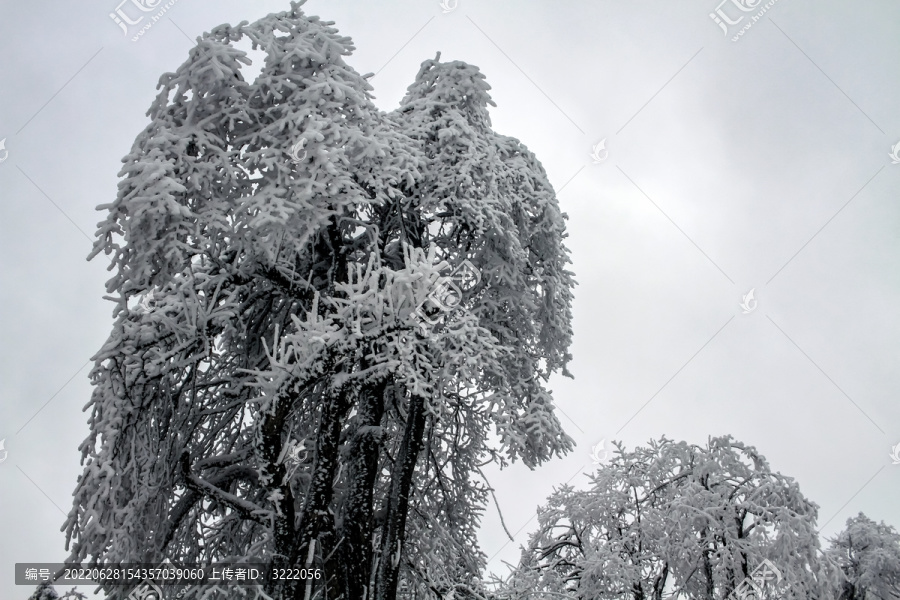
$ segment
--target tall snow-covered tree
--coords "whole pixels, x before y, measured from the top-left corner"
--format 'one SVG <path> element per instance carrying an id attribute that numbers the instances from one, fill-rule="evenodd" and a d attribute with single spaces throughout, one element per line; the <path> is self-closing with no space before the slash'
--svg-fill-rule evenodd
<path id="1" fill-rule="evenodd" d="M 576 490 L 566 485 L 556 491 L 539 511 L 539 527 L 499 596 L 513 600 L 554 598 L 660 600 L 664 598 L 719 600 L 729 597 L 766 559 L 780 572 L 780 581 L 775 577 L 763 587 L 780 598 L 831 598 L 836 585 L 835 574 L 820 558 L 815 525 L 817 506 L 805 498 L 793 480 L 772 471 L 765 459 L 755 449 L 727 437 L 711 438 L 705 447 L 663 439 L 628 453 L 620 446 L 614 459 L 591 476 L 588 490 Z"/>
<path id="2" fill-rule="evenodd" d="M 109 294 L 115 303 L 113 332 L 95 358 L 89 436 L 81 446 L 84 465 L 66 527 L 71 563 L 264 561 L 271 567 L 317 567 L 325 576 L 314 581 L 269 581 L 264 589 L 230 588 L 228 597 L 356 599 L 424 598 L 475 594 L 484 560 L 474 537 L 487 487 L 476 475 L 486 461 L 521 460 L 530 467 L 572 448 L 555 415 L 545 383 L 552 372 L 568 372 L 572 280 L 564 244 L 564 217 L 540 163 L 520 142 L 491 131 L 488 86 L 475 66 L 426 60 L 399 109 L 386 115 L 373 106 L 370 84 L 343 61 L 354 47 L 327 22 L 303 14 L 297 1 L 289 11 L 207 32 L 178 71 L 163 76 L 145 128 L 124 160 L 117 199 L 106 206 L 93 253 L 111 255 Z M 261 73 L 251 82 L 241 74 L 250 59 L 236 44 L 245 39 L 266 56 Z M 447 277 L 463 268 L 476 275 L 464 292 Z M 421 307 L 445 299 L 423 330 Z M 199 598 L 212 588 L 186 588 L 184 598 Z M 123 591 L 110 585 L 106 591 L 116 600 Z M 500 447 L 487 444 L 492 427 Z"/>
<path id="3" fill-rule="evenodd" d="M 895 528 L 884 523 L 877 523 L 867 517 L 862 512 L 858 516 L 848 519 L 845 529 L 835 538 L 831 540 L 827 554 L 840 568 L 843 578 L 840 600 L 870 600 L 875 599 L 888 600 L 900 598 L 900 537 Z"/>

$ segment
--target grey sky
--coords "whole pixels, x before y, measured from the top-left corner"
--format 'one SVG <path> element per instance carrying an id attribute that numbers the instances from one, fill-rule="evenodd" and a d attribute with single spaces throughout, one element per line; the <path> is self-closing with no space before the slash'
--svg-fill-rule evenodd
<path id="1" fill-rule="evenodd" d="M 577 278 L 573 380 L 557 378 L 552 385 L 564 425 L 579 445 L 571 455 L 532 472 L 521 466 L 487 472 L 512 533 L 524 526 L 554 486 L 569 480 L 580 486 L 592 465 L 591 447 L 603 439 L 620 440 L 629 448 L 661 436 L 701 443 L 710 435 L 730 434 L 757 447 L 778 471 L 797 479 L 804 493 L 821 506 L 819 524 L 831 536 L 857 511 L 900 527 L 900 465 L 891 465 L 891 447 L 900 443 L 900 268 L 900 168 L 888 155 L 900 139 L 900 5 L 893 1 L 778 0 L 736 43 L 729 38 L 757 12 L 742 13 L 729 1 L 720 8 L 730 18 L 747 15 L 726 37 L 710 16 L 719 0 L 649 1 L 449 0 L 446 14 L 437 0 L 374 2 L 310 0 L 303 11 L 334 22 L 358 49 L 347 61 L 360 73 L 372 72 L 377 106 L 394 109 L 423 61 L 441 51 L 442 60 L 464 60 L 481 68 L 492 88 L 494 130 L 521 139 L 542 161 L 569 217 L 569 242 Z M 94 208 L 115 198 L 120 161 L 144 126 L 158 77 L 182 64 L 196 36 L 223 22 L 237 23 L 289 8 L 287 1 L 180 0 L 135 43 L 109 19 L 117 1 L 0 3 L 0 133 L 9 155 L 0 165 L 0 325 L 0 433 L 9 455 L 0 465 L 0 598 L 26 598 L 31 589 L 12 586 L 12 563 L 63 560 L 63 536 L 59 531 L 80 469 L 78 445 L 87 434 L 88 360 L 109 334 L 111 304 L 103 301 L 106 258 L 85 262 L 99 214 Z M 508 544 L 492 505 L 483 520 L 482 547 L 496 572 L 516 559 L 533 521 Z M 589 153 L 604 138 L 609 158 L 595 165 Z M 739 303 L 752 287 L 759 306 L 745 315 Z"/>

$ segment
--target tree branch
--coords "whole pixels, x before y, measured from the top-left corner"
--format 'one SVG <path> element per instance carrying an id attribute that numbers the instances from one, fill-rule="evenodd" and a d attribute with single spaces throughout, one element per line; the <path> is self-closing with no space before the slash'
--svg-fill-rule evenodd
<path id="1" fill-rule="evenodd" d="M 269 525 L 264 518 L 269 512 L 248 501 L 221 489 L 190 472 L 189 453 L 184 451 L 180 459 L 182 473 L 186 487 L 193 492 L 210 497 L 230 507 L 243 517 L 263 525 Z"/>

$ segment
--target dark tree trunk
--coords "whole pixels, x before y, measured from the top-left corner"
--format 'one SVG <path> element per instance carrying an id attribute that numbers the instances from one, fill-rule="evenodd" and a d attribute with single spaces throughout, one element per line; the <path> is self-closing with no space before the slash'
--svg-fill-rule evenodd
<path id="1" fill-rule="evenodd" d="M 291 564 L 298 568 L 310 568 L 309 557 L 315 553 L 315 548 L 310 548 L 311 544 L 318 539 L 322 532 L 334 531 L 333 517 L 329 509 L 333 495 L 333 483 L 337 471 L 341 428 L 351 403 L 345 396 L 327 397 L 322 404 L 320 421 L 316 439 L 316 448 L 313 472 L 296 535 L 291 555 Z M 294 600 L 300 600 L 304 597 L 305 586 L 302 581 L 293 590 Z"/>
<path id="2" fill-rule="evenodd" d="M 346 598 L 371 598 L 372 594 L 368 589 L 372 573 L 373 550 L 372 545 L 373 523 L 373 492 L 377 474 L 381 442 L 381 436 L 379 430 L 384 412 L 384 396 L 388 380 L 383 380 L 363 388 L 360 393 L 358 408 L 358 426 L 348 442 L 350 456 L 348 470 L 348 490 L 342 513 L 340 537 L 344 590 Z"/>
<path id="3" fill-rule="evenodd" d="M 275 518 L 273 535 L 275 544 L 274 555 L 270 562 L 270 570 L 289 567 L 295 531 L 294 526 L 295 515 L 294 510 L 294 500 L 289 483 L 284 485 L 285 467 L 277 461 L 282 445 L 281 437 L 286 417 L 294 400 L 293 394 L 285 394 L 276 399 L 273 411 L 265 415 L 261 427 L 261 436 L 259 441 L 258 452 L 264 466 L 264 476 L 272 477 L 270 487 L 281 491 L 282 498 L 274 507 L 279 516 Z M 280 590 L 277 582 L 270 581 L 267 590 L 271 594 Z"/>
<path id="4" fill-rule="evenodd" d="M 293 530 L 286 566 L 293 568 L 310 568 L 309 559 L 319 549 L 309 546 L 325 541 L 319 539 L 322 533 L 334 533 L 333 515 L 328 511 L 333 495 L 333 485 L 339 462 L 340 431 L 352 402 L 345 396 L 326 394 L 321 403 L 319 426 L 316 437 L 315 454 L 310 482 L 297 526 Z M 338 215 L 333 215 L 324 229 L 320 231 L 310 247 L 311 253 L 308 269 L 312 271 L 311 278 L 314 287 L 332 296 L 336 283 L 346 281 L 348 269 Z M 303 580 L 286 583 L 276 587 L 278 598 L 299 600 L 304 597 L 306 586 Z M 292 508 L 291 521 L 293 526 L 294 517 Z"/>
<path id="5" fill-rule="evenodd" d="M 422 447 L 425 421 L 424 397 L 413 394 L 410 401 L 404 435 L 392 473 L 390 491 L 382 534 L 380 559 L 374 600 L 395 600 L 399 576 L 399 569 L 405 535 L 405 527 L 413 476 L 418 455 Z"/>
<path id="6" fill-rule="evenodd" d="M 703 559 L 703 570 L 705 578 L 706 590 L 706 600 L 715 600 L 715 582 L 714 582 L 712 565 L 710 557 L 711 551 L 705 549 Z"/>
<path id="7" fill-rule="evenodd" d="M 638 582 L 633 582 L 632 586 L 633 600 L 644 600 L 644 593 L 641 582 L 637 581 Z"/>
<path id="8" fill-rule="evenodd" d="M 653 589 L 653 600 L 662 600 L 664 591 L 668 576 L 669 568 L 668 563 L 665 563 L 659 576 L 655 579 Z"/>
<path id="9" fill-rule="evenodd" d="M 857 600 L 856 590 L 854 585 L 848 581 L 844 581 L 842 584 L 841 594 L 838 600 Z"/>

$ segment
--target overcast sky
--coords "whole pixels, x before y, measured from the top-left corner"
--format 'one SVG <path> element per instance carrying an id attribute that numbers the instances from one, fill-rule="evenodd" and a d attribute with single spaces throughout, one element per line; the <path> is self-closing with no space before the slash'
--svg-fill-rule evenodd
<path id="1" fill-rule="evenodd" d="M 347 62 L 360 73 L 372 72 L 377 106 L 395 109 L 422 62 L 435 56 L 477 64 L 491 86 L 493 128 L 523 141 L 543 162 L 568 218 L 569 242 L 576 275 L 573 378 L 551 381 L 562 421 L 578 444 L 573 454 L 532 471 L 520 466 L 487 472 L 515 542 L 508 542 L 494 506 L 487 508 L 481 539 L 491 570 L 503 573 L 533 529 L 535 509 L 560 482 L 585 485 L 593 445 L 618 439 L 629 449 L 661 436 L 703 444 L 710 435 L 729 434 L 760 449 L 776 470 L 797 479 L 804 494 L 820 505 L 819 528 L 828 537 L 859 511 L 900 528 L 900 469 L 889 456 L 900 440 L 900 156 L 893 165 L 890 152 L 900 155 L 900 6 L 895 0 L 869 2 L 793 0 L 766 2 L 730 0 L 566 0 L 444 0 L 339 1 L 309 0 L 303 11 L 332 21 L 357 47 Z M 135 43 L 110 17 L 119 0 L 29 2 L 0 2 L 0 203 L 0 434 L 8 454 L 0 453 L 0 598 L 26 598 L 32 590 L 13 586 L 13 562 L 60 562 L 66 555 L 61 527 L 80 470 L 78 446 L 87 434 L 88 362 L 110 332 L 112 304 L 104 300 L 105 256 L 86 263 L 101 204 L 114 200 L 120 161 L 144 126 L 159 75 L 177 69 L 202 31 L 288 9 L 288 1 L 179 0 Z M 128 0 L 124 13 L 139 15 Z"/>

